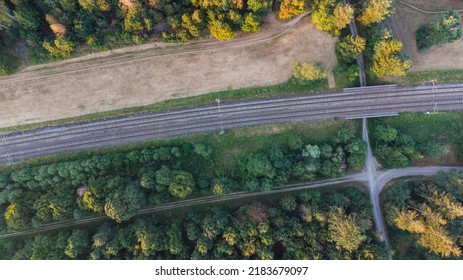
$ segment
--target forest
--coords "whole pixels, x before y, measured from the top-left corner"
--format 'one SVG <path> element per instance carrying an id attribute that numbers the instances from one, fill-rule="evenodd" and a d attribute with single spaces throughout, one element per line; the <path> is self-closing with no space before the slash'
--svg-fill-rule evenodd
<path id="1" fill-rule="evenodd" d="M 60 220 L 75 219 L 97 214 L 104 214 L 118 222 L 128 221 L 141 207 L 208 195 L 221 195 L 236 191 L 267 191 L 293 182 L 312 181 L 317 179 L 344 176 L 348 170 L 361 169 L 364 164 L 365 143 L 355 135 L 354 130 L 348 127 L 339 129 L 331 141 L 322 144 L 304 143 L 301 137 L 294 135 L 289 136 L 286 143 L 273 146 L 240 156 L 230 170 L 214 160 L 213 154 L 222 151 L 213 151 L 210 146 L 201 143 L 191 144 L 186 142 L 173 146 L 151 146 L 141 149 L 88 156 L 83 156 L 79 159 L 35 166 L 27 165 L 0 173 L 0 231 L 21 230 Z"/>
<path id="2" fill-rule="evenodd" d="M 153 216 L 142 216 L 125 223 L 119 224 L 113 222 L 91 227 L 61 230 L 22 239 L 0 240 L 0 258 L 7 259 L 188 259 L 340 259 L 383 259 L 387 257 L 384 247 L 378 241 L 375 235 L 368 195 L 356 188 L 351 187 L 338 191 L 305 191 L 295 195 L 287 195 L 283 197 L 245 203 L 240 205 L 203 208 L 199 210 L 189 210 L 182 213 Z"/>
<path id="3" fill-rule="evenodd" d="M 395 254 L 394 258 L 403 259 L 462 259 L 463 235 L 463 172 L 453 171 L 449 173 L 440 172 L 433 180 L 398 183 L 387 190 L 384 198 L 384 208 L 386 221 L 389 226 L 389 235 Z"/>

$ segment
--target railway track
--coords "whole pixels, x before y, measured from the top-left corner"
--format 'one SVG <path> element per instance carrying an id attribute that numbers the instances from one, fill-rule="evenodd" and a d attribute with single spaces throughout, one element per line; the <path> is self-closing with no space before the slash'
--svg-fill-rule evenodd
<path id="1" fill-rule="evenodd" d="M 311 95 L 295 97 L 238 102 L 216 106 L 207 106 L 160 113 L 135 115 L 94 122 L 48 128 L 28 132 L 3 135 L 0 142 L 0 163 L 11 163 L 33 157 L 54 153 L 74 151 L 84 149 L 116 145 L 152 139 L 157 139 L 195 133 L 215 131 L 221 129 L 228 129 L 263 124 L 296 122 L 322 120 L 336 118 L 345 118 L 355 115 L 371 115 L 394 112 L 415 112 L 432 111 L 436 106 L 441 110 L 463 110 L 463 84 L 448 84 L 435 87 L 422 86 L 413 88 L 401 88 L 392 86 L 378 87 L 368 87 L 348 89 L 340 93 Z"/>
<path id="2" fill-rule="evenodd" d="M 181 119 L 206 116 L 212 117 L 219 114 L 217 106 L 203 107 L 170 112 L 145 115 L 137 115 L 78 125 L 76 126 L 65 126 L 53 128 L 52 130 L 42 129 L 34 132 L 33 136 L 26 137 L 22 134 L 14 135 L 8 135 L 9 142 L 16 140 L 13 144 L 18 144 L 22 142 L 40 140 L 57 136 L 64 136 L 76 133 L 91 132 L 103 129 L 112 129 L 156 122 L 165 121 L 173 121 Z M 270 100 L 253 101 L 244 103 L 234 103 L 221 105 L 221 114 L 224 115 L 228 113 L 241 113 L 246 111 L 272 109 L 294 106 L 317 104 L 317 105 L 329 102 L 341 102 L 377 99 L 384 98 L 379 94 L 385 92 L 378 88 L 377 92 L 373 92 L 369 94 L 362 94 L 357 90 L 352 89 L 352 92 L 329 95 L 317 95 Z M 434 92 L 428 88 L 409 88 L 407 98 L 416 96 L 423 97 L 428 94 L 432 94 Z M 388 89 L 386 98 L 404 98 L 403 91 L 393 90 Z M 440 95 L 453 93 L 461 91 L 461 87 L 452 86 L 452 87 L 445 88 L 446 92 L 441 92 Z M 369 87 L 365 91 L 370 92 Z"/>

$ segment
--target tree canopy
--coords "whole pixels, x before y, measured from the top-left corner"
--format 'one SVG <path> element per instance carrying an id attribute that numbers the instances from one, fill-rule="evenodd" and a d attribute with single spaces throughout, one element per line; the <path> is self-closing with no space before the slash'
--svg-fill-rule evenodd
<path id="1" fill-rule="evenodd" d="M 368 195 L 353 187 L 340 191 L 304 191 L 297 195 L 286 195 L 279 201 L 272 202 L 264 200 L 245 203 L 237 203 L 232 207 L 216 207 L 197 210 L 191 209 L 182 214 L 142 216 L 122 224 L 112 223 L 104 223 L 98 226 L 81 229 L 66 229 L 59 232 L 22 238 L 21 240 L 0 240 L 1 259 L 201 259 L 223 259 L 227 260 L 248 259 L 256 260 L 273 259 L 385 259 L 385 250 L 376 238 L 372 226 Z"/>
<path id="2" fill-rule="evenodd" d="M 460 21 L 461 17 L 457 11 L 453 10 L 448 11 L 440 14 L 437 19 L 430 23 L 422 26 L 417 30 L 416 35 L 417 44 L 418 50 L 423 51 L 428 49 L 435 45 L 457 42 L 461 39 L 461 25 Z"/>
<path id="3" fill-rule="evenodd" d="M 400 257 L 433 259 L 437 257 L 444 258 L 460 258 L 462 253 L 462 245 L 461 241 L 463 209 L 462 197 L 459 192 L 453 191 L 462 187 L 457 182 L 463 173 L 454 171 L 449 173 L 441 173 L 431 182 L 414 182 L 397 185 L 387 191 L 387 198 L 385 206 L 386 220 L 392 228 L 392 235 L 393 245 L 403 247 L 406 251 L 401 250 Z"/>
<path id="4" fill-rule="evenodd" d="M 391 32 L 387 30 L 382 30 L 379 40 L 375 42 L 373 50 L 374 50 L 373 57 L 373 63 L 370 69 L 379 77 L 383 77 L 387 75 L 391 75 L 396 76 L 405 75 L 407 70 L 412 66 L 411 60 L 407 57 L 401 54 L 400 52 L 402 48 L 403 44 L 399 41 L 393 38 Z"/>
<path id="5" fill-rule="evenodd" d="M 383 21 L 393 14 L 394 10 L 394 0 L 362 0 L 362 8 L 358 19 L 363 25 L 368 26 Z"/>

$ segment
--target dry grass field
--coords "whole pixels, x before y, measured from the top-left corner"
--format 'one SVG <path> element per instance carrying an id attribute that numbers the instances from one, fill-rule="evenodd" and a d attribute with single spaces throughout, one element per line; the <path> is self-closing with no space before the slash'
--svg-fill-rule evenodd
<path id="1" fill-rule="evenodd" d="M 208 40 L 181 45 L 154 43 L 91 55 L 56 63 L 29 67 L 12 76 L 0 79 L 0 127 L 40 122 L 99 112 L 149 104 L 173 98 L 197 95 L 221 90 L 270 85 L 283 82 L 291 76 L 291 66 L 294 60 L 317 62 L 332 70 L 336 63 L 334 49 L 335 39 L 326 33 L 316 30 L 307 15 L 288 31 L 287 25 L 277 22 L 267 25 L 266 29 L 256 34 L 241 36 L 229 42 L 220 42 Z"/>

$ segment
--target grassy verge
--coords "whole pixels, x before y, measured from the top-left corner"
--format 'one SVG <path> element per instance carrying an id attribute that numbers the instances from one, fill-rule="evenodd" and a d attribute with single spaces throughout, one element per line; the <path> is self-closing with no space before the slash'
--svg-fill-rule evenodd
<path id="1" fill-rule="evenodd" d="M 358 87 L 359 85 L 359 81 L 358 77 L 353 79 L 352 80 L 351 74 L 348 73 L 349 69 L 342 65 L 338 65 L 333 69 L 334 79 L 335 77 L 336 88 L 340 90 L 345 89 L 343 88 Z"/>
<path id="2" fill-rule="evenodd" d="M 447 112 L 436 114 L 408 113 L 399 114 L 399 116 L 374 119 L 370 121 L 370 126 L 369 131 L 372 133 L 377 125 L 389 125 L 397 129 L 401 132 L 411 137 L 416 142 L 417 146 L 422 146 L 429 142 L 434 141 L 447 145 L 450 151 L 448 155 L 439 159 L 435 159 L 424 157 L 414 161 L 412 165 L 430 165 L 435 164 L 439 165 L 448 164 L 452 165 L 461 164 L 463 157 L 463 151 L 462 147 L 463 137 L 463 113 Z"/>
<path id="3" fill-rule="evenodd" d="M 380 82 L 385 83 L 395 83 L 404 86 L 410 86 L 421 85 L 425 83 L 430 84 L 432 80 L 436 80 L 438 84 L 439 83 L 450 83 L 463 82 L 463 70 L 456 69 L 452 70 L 439 70 L 435 71 L 415 72 L 408 72 L 405 76 L 393 77 L 388 77 L 384 79 L 380 80 Z"/>
<path id="4" fill-rule="evenodd" d="M 147 105 L 91 114 L 69 118 L 45 122 L 22 125 L 4 128 L 0 128 L 0 132 L 22 131 L 40 128 L 44 127 L 91 121 L 108 118 L 139 113 L 156 112 L 196 106 L 214 104 L 218 98 L 222 101 L 231 101 L 246 100 L 260 98 L 267 98 L 283 96 L 290 96 L 309 93 L 326 91 L 328 90 L 327 79 L 301 83 L 295 79 L 291 79 L 283 83 L 271 86 L 239 89 L 222 91 L 196 96 L 174 99 Z"/>
<path id="5" fill-rule="evenodd" d="M 371 122 L 374 124 L 390 125 L 398 129 L 402 132 L 412 137 L 417 143 L 425 143 L 432 140 L 436 140 L 444 142 L 450 142 L 455 140 L 460 137 L 463 130 L 463 113 L 455 113 L 443 112 L 445 113 L 433 114 L 409 113 L 400 114 L 399 116 L 376 119 Z"/>
<path id="6" fill-rule="evenodd" d="M 143 142 L 120 146 L 101 148 L 70 153 L 51 155 L 30 159 L 14 165 L 8 166 L 0 166 L 0 172 L 4 171 L 20 169 L 29 166 L 35 166 L 60 162 L 71 161 L 88 158 L 94 155 L 103 154 L 113 152 L 127 152 L 137 149 L 142 149 L 148 147 L 173 146 L 179 146 L 185 143 L 194 144 L 201 143 L 210 145 L 213 151 L 213 161 L 230 170 L 235 164 L 239 157 L 252 153 L 258 150 L 263 150 L 272 146 L 287 143 L 289 135 L 298 135 L 306 142 L 317 144 L 325 143 L 330 141 L 341 127 L 348 126 L 354 128 L 358 135 L 360 135 L 361 122 L 350 120 L 330 120 L 328 121 L 286 124 L 257 126 L 231 130 L 222 135 L 215 133 L 196 134 L 187 136 Z"/>

